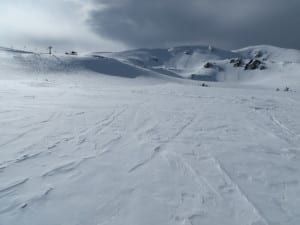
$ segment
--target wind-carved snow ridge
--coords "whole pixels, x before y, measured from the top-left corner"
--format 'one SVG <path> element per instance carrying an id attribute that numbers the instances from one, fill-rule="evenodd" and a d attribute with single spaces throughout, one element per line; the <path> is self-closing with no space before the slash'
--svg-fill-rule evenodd
<path id="1" fill-rule="evenodd" d="M 267 46 L 255 46 L 233 51 L 222 50 L 211 46 L 184 46 L 167 49 L 141 49 L 116 53 L 95 53 L 74 55 L 56 54 L 52 55 L 0 48 L 0 225 L 18 225 L 22 224 L 39 225 L 85 224 L 92 225 L 154 225 L 300 225 L 300 118 L 300 55 L 299 51 Z"/>

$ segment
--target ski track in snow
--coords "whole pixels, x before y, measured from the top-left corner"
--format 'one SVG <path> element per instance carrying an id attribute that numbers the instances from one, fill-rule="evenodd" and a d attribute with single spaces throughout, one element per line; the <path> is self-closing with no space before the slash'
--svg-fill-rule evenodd
<path id="1" fill-rule="evenodd" d="M 188 121 L 181 127 L 179 129 L 175 134 L 162 144 L 154 148 L 152 155 L 147 159 L 140 163 L 136 165 L 132 168 L 129 171 L 129 173 L 133 172 L 140 168 L 144 166 L 156 157 L 159 153 L 163 151 L 163 149 L 167 144 L 171 142 L 175 139 L 182 133 L 183 133 L 185 129 L 186 129 L 192 124 L 195 119 L 196 116 L 193 117 L 193 118 Z"/>

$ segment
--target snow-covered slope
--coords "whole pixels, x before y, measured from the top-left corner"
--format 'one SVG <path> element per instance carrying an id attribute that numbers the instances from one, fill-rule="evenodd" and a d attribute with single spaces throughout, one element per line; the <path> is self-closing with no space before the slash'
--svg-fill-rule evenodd
<path id="1" fill-rule="evenodd" d="M 258 45 L 258 46 L 249 47 L 233 51 L 234 52 L 238 54 L 243 56 L 245 58 L 253 58 L 259 53 L 261 54 L 260 58 L 264 58 L 270 61 L 277 62 L 298 63 L 300 63 L 300 51 L 298 50 L 291 49 L 287 49 L 271 46 L 262 45 Z"/>
<path id="2" fill-rule="evenodd" d="M 300 225 L 300 189 L 300 99 L 299 52 L 266 46 L 258 46 L 235 51 L 227 51 L 200 46 L 196 47 L 181 47 L 164 50 L 137 50 L 118 53 L 96 53 L 74 56 L 40 54 L 0 48 L 0 225 L 154 225 Z M 244 70 L 247 63 L 254 58 L 263 61 L 266 69 Z M 202 79 L 226 82 L 205 82 L 210 87 L 202 87 Z M 240 67 L 234 67 L 235 59 L 243 59 Z M 292 91 L 281 91 L 288 85 Z M 211 64 L 210 68 L 203 67 L 207 62 Z M 212 75 L 216 79 L 207 79 Z"/>
<path id="3" fill-rule="evenodd" d="M 129 77 L 133 78 L 141 76 L 151 78 L 169 79 L 171 77 L 198 80 L 201 81 L 236 82 L 250 84 L 269 86 L 273 88 L 288 85 L 300 86 L 298 76 L 298 72 L 300 64 L 300 51 L 269 46 L 255 46 L 233 51 L 228 51 L 208 46 L 184 46 L 167 49 L 142 49 L 113 53 L 104 53 L 98 52 L 76 56 L 64 55 L 53 55 L 41 54 L 16 50 L 5 48 L 0 48 L 1 64 L 7 68 L 11 66 L 15 69 L 25 70 L 32 73 L 59 72 L 66 73 L 82 71 L 86 71 L 122 77 Z M 259 62 L 255 69 L 244 69 L 253 61 Z"/>
<path id="4" fill-rule="evenodd" d="M 123 60 L 142 67 L 148 68 L 152 70 L 171 75 L 187 77 L 190 77 L 190 75 L 200 70 L 207 61 L 223 60 L 238 57 L 239 55 L 235 53 L 228 51 L 217 49 L 207 46 L 185 46 L 183 47 L 176 47 L 168 49 L 142 49 L 122 52 L 120 53 L 108 53 L 101 55 L 108 55 L 111 57 Z"/>
<path id="5" fill-rule="evenodd" d="M 53 55 L 33 53 L 21 52 L 9 50 L 2 51 L 2 54 L 0 48 L 1 64 L 6 64 L 6 68 L 12 67 L 13 69 L 26 70 L 27 72 L 38 73 L 47 73 L 51 72 L 62 73 L 69 73 L 83 71 L 95 72 L 98 73 L 123 77 L 128 77 L 149 76 L 157 76 L 158 74 L 151 72 L 139 67 L 111 58 L 102 57 L 89 55 L 79 56 L 57 55 Z"/>
<path id="6" fill-rule="evenodd" d="M 96 54 L 109 57 L 156 72 L 173 76 L 194 79 L 202 81 L 240 82 L 256 83 L 256 81 L 260 84 L 274 87 L 282 82 L 288 85 L 296 83 L 299 87 L 299 79 L 297 79 L 300 62 L 300 51 L 280 48 L 271 46 L 255 46 L 233 51 L 229 51 L 223 50 L 209 46 L 184 46 L 167 49 L 143 49 L 128 51 L 117 53 L 94 53 Z M 257 60 L 261 64 L 255 71 L 249 70 L 245 71 L 245 67 L 251 61 Z M 236 60 L 241 60 L 241 66 L 235 66 Z"/>

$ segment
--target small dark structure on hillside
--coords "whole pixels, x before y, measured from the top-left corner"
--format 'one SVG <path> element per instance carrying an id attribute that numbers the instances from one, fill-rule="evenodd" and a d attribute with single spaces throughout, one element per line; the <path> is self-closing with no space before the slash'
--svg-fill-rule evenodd
<path id="1" fill-rule="evenodd" d="M 192 52 L 190 50 L 186 50 L 185 52 L 184 50 L 184 54 L 188 55 L 192 55 Z"/>
<path id="2" fill-rule="evenodd" d="M 75 51 L 70 51 L 72 52 L 68 52 L 64 53 L 67 55 L 76 55 L 77 57 L 78 53 Z"/>

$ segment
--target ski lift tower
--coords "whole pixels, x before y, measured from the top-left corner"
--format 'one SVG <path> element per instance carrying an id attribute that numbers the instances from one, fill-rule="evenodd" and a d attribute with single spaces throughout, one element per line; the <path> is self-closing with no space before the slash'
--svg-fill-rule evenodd
<path id="1" fill-rule="evenodd" d="M 51 46 L 48 47 L 49 53 L 50 56 L 52 53 L 52 51 L 53 47 Z"/>

